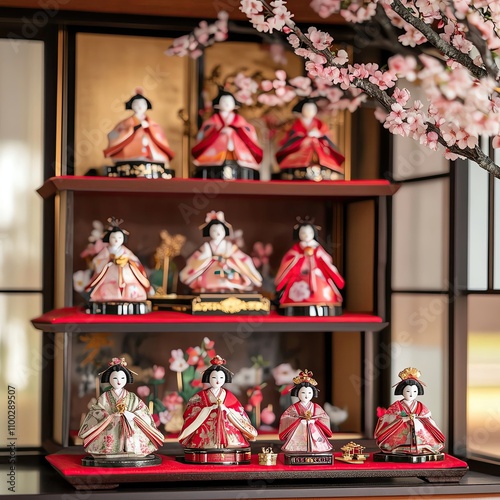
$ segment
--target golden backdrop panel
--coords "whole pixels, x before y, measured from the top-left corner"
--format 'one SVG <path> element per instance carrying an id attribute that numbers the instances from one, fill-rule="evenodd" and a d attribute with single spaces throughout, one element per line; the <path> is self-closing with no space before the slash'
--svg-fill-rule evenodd
<path id="1" fill-rule="evenodd" d="M 161 38 L 82 33 L 76 36 L 76 92 L 75 115 L 75 175 L 83 175 L 88 169 L 112 164 L 112 160 L 104 158 L 103 151 L 107 146 L 107 135 L 119 121 L 131 116 L 132 112 L 125 110 L 124 103 L 134 94 L 137 87 L 142 87 L 144 94 L 152 103 L 152 110 L 147 114 L 164 128 L 171 149 L 177 154 L 170 165 L 176 170 L 176 175 L 181 176 L 182 162 L 189 160 L 182 157 L 182 145 L 183 123 L 178 117 L 178 111 L 187 106 L 189 58 L 169 57 L 163 53 L 172 43 L 171 39 Z"/>

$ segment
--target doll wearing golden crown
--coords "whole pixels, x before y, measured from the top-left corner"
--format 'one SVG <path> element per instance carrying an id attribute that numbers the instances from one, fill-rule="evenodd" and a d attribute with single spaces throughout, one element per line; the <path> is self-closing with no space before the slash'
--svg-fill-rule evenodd
<path id="1" fill-rule="evenodd" d="M 198 393 L 189 400 L 184 415 L 184 424 L 178 439 L 184 448 L 209 450 L 220 449 L 232 449 L 245 448 L 249 446 L 249 441 L 254 441 L 257 435 L 257 431 L 252 425 L 242 405 L 232 393 L 223 388 L 223 384 L 232 382 L 233 374 L 224 366 L 226 361 L 218 355 L 211 360 L 211 366 L 203 373 L 202 382 L 210 384 L 209 388 Z"/>
<path id="2" fill-rule="evenodd" d="M 417 400 L 418 396 L 424 394 L 423 382 L 419 381 L 420 373 L 416 368 L 407 368 L 399 373 L 401 380 L 396 386 L 395 395 L 400 395 L 404 398 L 395 402 L 387 410 L 379 409 L 379 419 L 374 434 L 378 446 L 385 453 L 414 455 L 429 454 L 439 454 L 445 445 L 445 437 L 431 417 L 431 413 L 422 403 Z"/>
<path id="3" fill-rule="evenodd" d="M 78 434 L 84 441 L 84 449 L 96 458 L 110 458 L 138 456 L 143 457 L 157 450 L 163 443 L 163 435 L 156 427 L 146 405 L 137 395 L 126 390 L 125 385 L 133 382 L 133 372 L 127 368 L 127 364 L 124 358 L 113 358 L 107 369 L 99 374 L 101 383 L 107 383 L 111 384 L 111 389 L 103 393 L 89 411 L 81 426 Z"/>
<path id="4" fill-rule="evenodd" d="M 297 217 L 297 223 L 294 227 L 293 238 L 298 242 L 284 255 L 277 273 L 275 281 L 276 287 L 279 294 L 280 307 L 295 306 L 325 305 L 330 306 L 340 306 L 343 301 L 339 289 L 343 288 L 345 282 L 337 269 L 333 264 L 332 258 L 318 242 L 318 226 L 314 225 L 313 221 L 307 218 L 303 220 Z"/>
<path id="5" fill-rule="evenodd" d="M 232 229 L 230 224 L 225 221 L 224 213 L 212 211 L 206 215 L 205 223 L 201 227 L 203 236 L 210 239 L 205 243 L 187 259 L 186 265 L 179 275 L 180 281 L 189 286 L 195 293 L 214 292 L 240 292 L 251 291 L 262 285 L 262 277 L 255 267 L 250 256 L 241 251 L 228 237 Z"/>
<path id="6" fill-rule="evenodd" d="M 289 453 L 324 453 L 332 450 L 332 446 L 328 439 L 332 434 L 329 417 L 320 405 L 312 402 L 312 398 L 318 396 L 317 382 L 312 378 L 313 373 L 305 369 L 298 376 L 293 379 L 294 385 L 291 394 L 300 400 L 296 403 L 291 405 L 281 416 L 279 428 L 279 437 L 283 442 L 282 451 Z"/>

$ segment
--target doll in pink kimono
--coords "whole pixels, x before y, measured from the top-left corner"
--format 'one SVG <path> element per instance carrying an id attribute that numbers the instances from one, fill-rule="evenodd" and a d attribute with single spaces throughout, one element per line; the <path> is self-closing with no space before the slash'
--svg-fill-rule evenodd
<path id="1" fill-rule="evenodd" d="M 279 295 L 280 309 L 292 308 L 305 310 L 300 314 L 308 315 L 307 311 L 312 310 L 311 306 L 323 307 L 321 315 L 334 315 L 341 312 L 342 297 L 339 290 L 343 288 L 345 282 L 337 269 L 333 264 L 332 258 L 318 242 L 318 226 L 314 225 L 312 220 L 298 218 L 293 233 L 293 238 L 297 241 L 290 250 L 286 252 L 282 260 L 275 279 L 276 288 Z"/>
<path id="2" fill-rule="evenodd" d="M 200 228 L 204 237 L 209 239 L 187 259 L 186 265 L 179 275 L 180 281 L 187 285 L 196 293 L 212 293 L 243 292 L 252 291 L 262 285 L 262 277 L 253 264 L 252 258 L 240 250 L 237 245 L 228 239 L 232 226 L 225 221 L 224 212 L 208 212 L 205 222 Z"/>
<path id="3" fill-rule="evenodd" d="M 329 137 L 329 130 L 326 124 L 316 117 L 318 110 L 315 98 L 306 98 L 299 102 L 292 111 L 299 114 L 288 133 L 282 142 L 276 156 L 281 171 L 285 178 L 308 179 L 315 181 L 344 179 L 344 169 L 342 165 L 344 161 L 344 157 Z"/>
<path id="4" fill-rule="evenodd" d="M 417 397 L 424 394 L 423 382 L 419 381 L 420 375 L 419 369 L 409 367 L 398 373 L 401 380 L 396 386 L 395 395 L 402 396 L 402 399 L 392 404 L 387 410 L 379 409 L 379 419 L 374 433 L 375 441 L 383 453 L 393 454 L 419 455 L 426 454 L 439 454 L 445 446 L 445 437 L 431 417 L 431 413 L 422 403 L 418 401 Z"/>
<path id="5" fill-rule="evenodd" d="M 86 289 L 90 294 L 91 302 L 107 303 L 112 302 L 137 302 L 146 301 L 149 291 L 151 287 L 144 268 L 136 255 L 125 246 L 129 232 L 119 227 L 122 222 L 113 217 L 108 220 L 109 226 L 102 240 L 107 245 L 91 260 L 94 273 Z"/>
<path id="6" fill-rule="evenodd" d="M 259 144 L 255 128 L 236 112 L 239 104 L 230 92 L 220 90 L 218 95 L 213 102 L 214 114 L 202 124 L 197 137 L 198 141 L 192 149 L 193 163 L 196 168 L 195 177 L 224 179 L 228 180 L 237 179 L 259 179 L 259 168 L 263 155 L 263 151 Z"/>
<path id="7" fill-rule="evenodd" d="M 329 452 L 333 448 L 328 439 L 333 435 L 330 426 L 330 418 L 320 405 L 313 403 L 312 399 L 318 397 L 317 382 L 312 378 L 313 372 L 305 370 L 293 379 L 294 386 L 290 394 L 300 400 L 296 403 L 291 405 L 281 416 L 279 428 L 279 437 L 283 442 L 282 451 L 288 453 L 322 453 Z"/>

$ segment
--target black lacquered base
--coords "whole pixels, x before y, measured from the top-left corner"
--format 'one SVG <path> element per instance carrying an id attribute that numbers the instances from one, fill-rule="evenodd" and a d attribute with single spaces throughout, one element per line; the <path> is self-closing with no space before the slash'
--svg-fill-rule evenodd
<path id="1" fill-rule="evenodd" d="M 134 302 L 90 302 L 86 311 L 88 314 L 117 315 L 135 315 L 146 314 L 152 311 L 152 306 L 150 301 Z"/>
<path id="2" fill-rule="evenodd" d="M 175 177 L 175 170 L 165 167 L 164 163 L 159 162 L 126 161 L 128 162 L 117 162 L 114 166 L 105 166 L 105 175 L 108 177 L 133 178 L 164 179 L 170 179 Z"/>
<path id="3" fill-rule="evenodd" d="M 338 316 L 342 315 L 342 306 L 324 305 L 280 305 L 277 310 L 279 314 L 292 317 L 295 316 L 320 317 L 327 317 Z"/>
<path id="4" fill-rule="evenodd" d="M 229 161 L 220 166 L 211 166 L 195 167 L 195 171 L 193 177 L 197 178 L 206 179 L 237 180 L 237 179 L 244 180 L 260 180 L 260 175 L 258 171 L 251 168 L 239 166 L 237 162 Z"/>
<path id="5" fill-rule="evenodd" d="M 427 462 L 442 461 L 445 459 L 445 455 L 441 453 L 437 454 L 425 454 L 417 455 L 399 454 L 385 453 L 382 452 L 378 453 L 374 453 L 372 456 L 374 462 L 378 462 L 407 463 L 413 463 L 418 464 Z"/>
<path id="6" fill-rule="evenodd" d="M 184 463 L 215 465 L 232 465 L 251 464 L 251 447 L 245 448 L 235 449 L 225 448 L 205 450 L 201 449 L 184 449 Z"/>
<path id="7" fill-rule="evenodd" d="M 158 465 L 162 463 L 162 459 L 159 455 L 152 454 L 142 457 L 133 456 L 129 457 L 103 458 L 88 456 L 82 458 L 82 465 L 90 467 L 104 467 L 108 468 L 131 467 L 145 467 Z"/>
<path id="8" fill-rule="evenodd" d="M 304 465 L 308 466 L 315 465 L 333 465 L 334 461 L 333 453 L 284 453 L 284 461 L 285 465 Z"/>
<path id="9" fill-rule="evenodd" d="M 301 167 L 286 169 L 282 170 L 279 176 L 282 180 L 310 180 L 315 182 L 319 182 L 325 180 L 327 181 L 344 180 L 344 174 L 321 166 L 312 166 L 308 167 Z"/>

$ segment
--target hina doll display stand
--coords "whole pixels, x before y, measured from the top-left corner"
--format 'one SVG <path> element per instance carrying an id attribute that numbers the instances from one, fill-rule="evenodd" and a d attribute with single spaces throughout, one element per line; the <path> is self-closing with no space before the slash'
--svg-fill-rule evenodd
<path id="1" fill-rule="evenodd" d="M 184 459 L 177 459 L 182 462 L 193 464 L 222 465 L 234 465 L 251 464 L 251 447 L 234 449 L 225 448 L 205 450 L 201 449 L 184 449 Z"/>
<path id="2" fill-rule="evenodd" d="M 195 169 L 193 177 L 202 179 L 245 180 L 260 180 L 260 172 L 252 168 L 239 166 L 236 161 L 226 161 L 223 165 L 219 166 L 216 165 L 212 166 L 195 167 Z"/>
<path id="3" fill-rule="evenodd" d="M 323 317 L 340 316 L 342 313 L 342 305 L 333 305 L 335 306 L 324 304 L 325 305 L 311 304 L 280 304 L 277 310 L 281 315 L 293 317 L 299 316 L 316 317 Z"/>
<path id="4" fill-rule="evenodd" d="M 406 463 L 417 464 L 429 462 L 433 462 L 442 461 L 446 458 L 444 453 L 432 454 L 408 455 L 409 454 L 397 453 L 394 454 L 381 452 L 373 454 L 373 462 L 396 463 Z"/>
<path id="5" fill-rule="evenodd" d="M 127 457 L 107 458 L 98 458 L 91 456 L 85 456 L 82 460 L 82 466 L 93 467 L 118 468 L 128 467 L 146 467 L 158 465 L 162 463 L 161 457 L 155 454 L 151 454 L 144 457 L 131 456 Z"/>
<path id="6" fill-rule="evenodd" d="M 227 294 L 221 293 L 203 293 L 194 298 L 191 303 L 191 312 L 195 315 L 268 315 L 270 311 L 271 305 L 270 300 L 257 293 L 242 293 L 238 294 L 232 293 Z"/>
<path id="7" fill-rule="evenodd" d="M 250 481 L 272 481 L 275 485 L 281 482 L 291 485 L 294 481 L 315 480 L 325 480 L 332 481 L 339 480 L 356 482 L 364 478 L 418 478 L 430 483 L 458 483 L 468 470 L 466 462 L 446 454 L 444 461 L 421 464 L 394 464 L 374 462 L 370 455 L 362 465 L 337 461 L 343 453 L 334 453 L 335 465 L 285 465 L 283 454 L 278 455 L 276 466 L 259 465 L 258 454 L 252 454 L 250 464 L 236 467 L 202 464 L 189 464 L 172 456 L 160 455 L 161 465 L 144 468 L 120 468 L 86 467 L 81 464 L 83 456 L 81 447 L 70 451 L 66 450 L 47 456 L 49 462 L 63 478 L 77 489 L 111 489 L 127 483 L 157 484 L 162 483 L 191 485 L 196 484 L 200 487 L 204 482 L 223 481 L 228 488 L 232 484 L 246 484 Z"/>
<path id="8" fill-rule="evenodd" d="M 284 453 L 284 464 L 287 465 L 303 466 L 306 465 L 333 465 L 334 461 L 333 453 Z"/>
<path id="9" fill-rule="evenodd" d="M 152 311 L 152 306 L 150 301 L 136 302 L 94 302 L 90 301 L 86 312 L 90 314 L 115 315 L 121 315 L 125 316 L 130 315 L 139 315 L 148 313 Z"/>
<path id="10" fill-rule="evenodd" d="M 108 177 L 133 178 L 162 179 L 171 179 L 175 177 L 175 170 L 169 168 L 162 162 L 127 161 L 122 162 L 116 162 L 115 165 L 104 167 L 104 175 Z"/>

